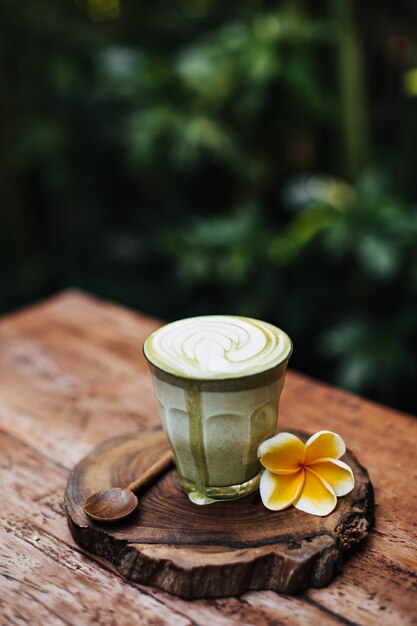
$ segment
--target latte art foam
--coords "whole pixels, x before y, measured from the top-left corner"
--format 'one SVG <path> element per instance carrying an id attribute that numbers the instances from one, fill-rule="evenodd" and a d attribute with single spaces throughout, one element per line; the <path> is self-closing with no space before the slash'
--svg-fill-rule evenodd
<path id="1" fill-rule="evenodd" d="M 198 379 L 215 379 L 245 376 L 261 372 L 271 368 L 288 358 L 292 350 L 291 340 L 283 331 L 268 323 L 245 317 L 215 315 L 190 318 L 167 324 L 150 335 L 145 342 L 144 351 L 149 361 L 165 371 L 181 376 Z"/>

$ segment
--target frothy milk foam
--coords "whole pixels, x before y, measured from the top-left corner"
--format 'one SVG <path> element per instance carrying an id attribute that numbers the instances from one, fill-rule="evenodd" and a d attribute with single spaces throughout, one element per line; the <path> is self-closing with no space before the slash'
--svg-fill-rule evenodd
<path id="1" fill-rule="evenodd" d="M 148 338 L 145 344 L 145 353 L 151 362 L 165 371 L 181 376 L 200 379 L 218 379 L 251 375 L 273 367 L 286 358 L 291 350 L 290 338 L 281 330 L 267 323 L 249 318 L 221 315 L 190 318 L 171 323 L 159 329 Z"/>
<path id="2" fill-rule="evenodd" d="M 219 493 L 219 498 L 228 497 L 228 490 L 244 493 L 253 490 L 256 486 L 260 468 L 256 453 L 259 443 L 275 433 L 277 419 L 278 403 L 284 380 L 285 366 L 272 378 L 267 374 L 289 359 L 292 348 L 291 340 L 283 331 L 265 322 L 243 317 L 217 315 L 190 318 L 167 324 L 150 335 L 144 345 L 145 356 L 157 369 L 153 371 L 158 406 L 164 428 L 175 455 L 180 482 L 193 501 L 200 504 L 212 501 L 208 494 Z M 166 378 L 158 370 L 174 376 Z M 259 375 L 255 384 L 250 376 Z"/>

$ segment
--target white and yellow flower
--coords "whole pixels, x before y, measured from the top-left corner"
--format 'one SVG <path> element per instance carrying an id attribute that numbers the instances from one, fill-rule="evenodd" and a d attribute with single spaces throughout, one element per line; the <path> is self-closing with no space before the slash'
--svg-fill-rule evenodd
<path id="1" fill-rule="evenodd" d="M 276 511 L 284 509 L 291 505 L 305 512 L 320 516 L 325 516 L 331 513 L 337 505 L 337 497 L 348 494 L 354 487 L 354 477 L 351 468 L 345 463 L 339 460 L 347 450 L 343 440 L 339 435 L 329 431 L 319 431 L 304 444 L 297 436 L 287 432 L 280 433 L 262 443 L 258 449 L 258 456 L 265 469 L 260 480 L 260 493 L 263 504 L 269 509 Z"/>

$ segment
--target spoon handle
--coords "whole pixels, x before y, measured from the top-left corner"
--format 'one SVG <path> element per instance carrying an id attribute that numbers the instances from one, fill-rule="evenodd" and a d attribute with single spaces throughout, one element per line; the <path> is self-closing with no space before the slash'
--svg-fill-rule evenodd
<path id="1" fill-rule="evenodd" d="M 152 482 L 173 463 L 173 455 L 171 451 L 167 451 L 164 455 L 147 470 L 136 480 L 128 485 L 126 488 L 127 491 L 135 492 L 141 488 L 146 486 Z"/>

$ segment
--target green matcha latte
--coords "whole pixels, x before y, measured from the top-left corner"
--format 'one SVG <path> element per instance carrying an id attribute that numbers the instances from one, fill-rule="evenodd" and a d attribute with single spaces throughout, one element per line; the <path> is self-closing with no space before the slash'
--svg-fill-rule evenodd
<path id="1" fill-rule="evenodd" d="M 217 500 L 241 497 L 254 490 L 258 485 L 261 469 L 256 455 L 259 443 L 275 434 L 279 400 L 283 385 L 286 368 L 292 349 L 291 339 L 282 330 L 268 323 L 245 317 L 217 315 L 190 318 L 167 324 L 150 335 L 145 341 L 144 351 L 154 379 L 157 402 L 164 429 L 174 453 L 180 484 L 194 503 L 204 504 Z"/>

